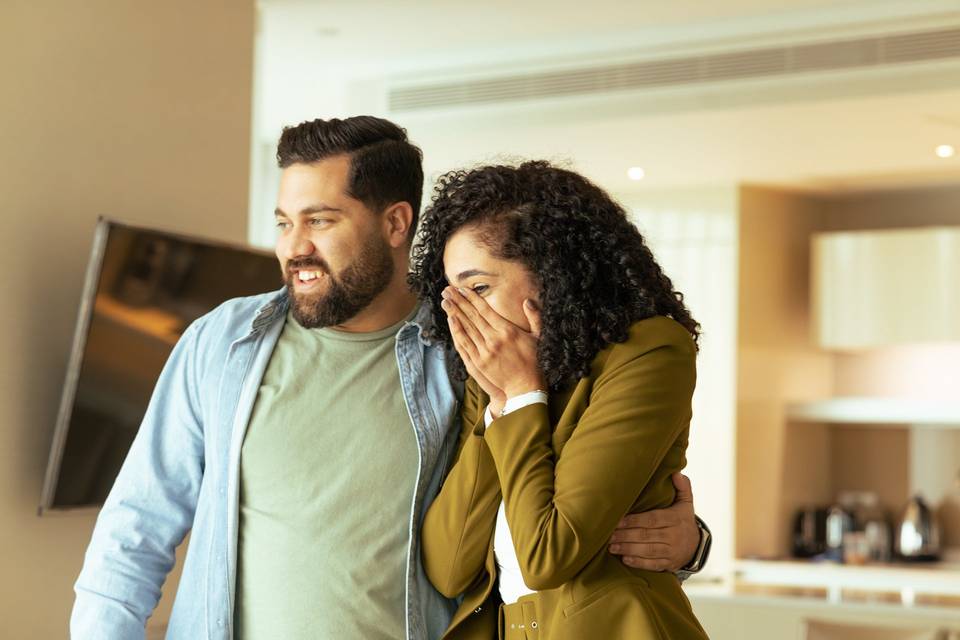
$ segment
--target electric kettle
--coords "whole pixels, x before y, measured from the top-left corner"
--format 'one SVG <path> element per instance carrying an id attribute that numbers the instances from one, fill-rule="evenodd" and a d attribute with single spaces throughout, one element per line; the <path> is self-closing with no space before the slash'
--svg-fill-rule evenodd
<path id="1" fill-rule="evenodd" d="M 939 559 L 940 553 L 940 534 L 934 513 L 920 495 L 915 495 L 906 505 L 895 533 L 894 540 L 895 553 L 901 559 L 911 561 L 934 561 Z"/>

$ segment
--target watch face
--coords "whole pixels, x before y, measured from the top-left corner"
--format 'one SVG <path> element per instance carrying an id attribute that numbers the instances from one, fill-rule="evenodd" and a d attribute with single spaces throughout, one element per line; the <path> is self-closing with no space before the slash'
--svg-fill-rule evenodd
<path id="1" fill-rule="evenodd" d="M 709 530 L 705 530 L 701 542 L 701 549 L 698 554 L 697 563 L 697 571 L 701 570 L 706 563 L 712 543 L 712 535 Z"/>
<path id="2" fill-rule="evenodd" d="M 683 570 L 692 573 L 700 571 L 705 564 L 708 556 L 712 540 L 712 534 L 699 518 L 697 518 L 697 524 L 700 531 L 700 542 L 692 560 Z"/>

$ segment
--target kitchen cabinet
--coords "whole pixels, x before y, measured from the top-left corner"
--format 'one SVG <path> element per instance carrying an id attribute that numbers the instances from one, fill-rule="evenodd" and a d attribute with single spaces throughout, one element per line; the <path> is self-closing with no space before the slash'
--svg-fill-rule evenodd
<path id="1" fill-rule="evenodd" d="M 903 344 L 960 341 L 960 227 L 924 227 L 917 228 L 869 231 L 816 233 L 812 236 L 811 281 L 814 340 L 822 348 L 837 350 L 856 350 Z"/>

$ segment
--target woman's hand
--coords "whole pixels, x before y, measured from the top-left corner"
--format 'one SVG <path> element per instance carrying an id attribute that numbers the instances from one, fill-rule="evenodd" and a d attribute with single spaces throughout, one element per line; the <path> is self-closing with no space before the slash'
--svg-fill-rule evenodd
<path id="1" fill-rule="evenodd" d="M 537 345 L 542 324 L 539 312 L 531 299 L 524 300 L 523 310 L 532 330 L 526 331 L 498 314 L 482 297 L 472 290 L 447 287 L 442 294 L 444 298 L 441 305 L 447 314 L 454 345 L 465 364 L 467 371 L 491 398 L 490 409 L 494 416 L 499 414 L 506 399 L 534 390 L 545 390 L 546 382 L 537 362 Z"/>

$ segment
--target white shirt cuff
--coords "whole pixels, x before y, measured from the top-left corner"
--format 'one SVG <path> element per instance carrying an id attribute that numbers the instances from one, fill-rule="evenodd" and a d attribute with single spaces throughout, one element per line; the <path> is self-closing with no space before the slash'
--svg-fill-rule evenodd
<path id="1" fill-rule="evenodd" d="M 504 406 L 501 416 L 520 409 L 527 406 L 538 403 L 547 404 L 548 397 L 546 392 L 537 390 L 529 392 L 507 399 Z M 488 405 L 484 413 L 485 426 L 488 428 L 495 418 L 492 414 Z"/>

